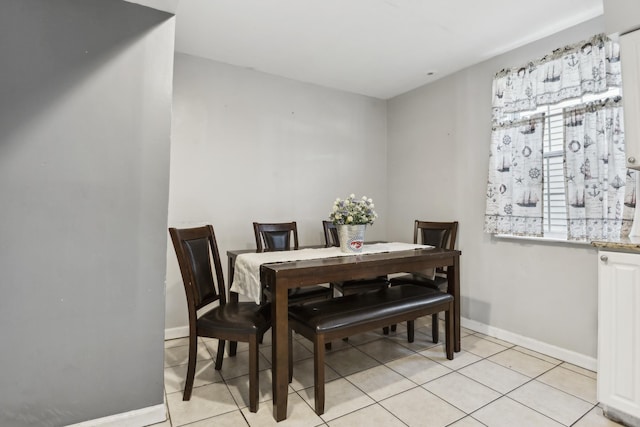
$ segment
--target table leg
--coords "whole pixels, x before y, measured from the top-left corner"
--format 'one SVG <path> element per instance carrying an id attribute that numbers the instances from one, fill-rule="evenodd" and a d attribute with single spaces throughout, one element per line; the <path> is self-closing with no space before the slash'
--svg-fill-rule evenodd
<path id="1" fill-rule="evenodd" d="M 273 291 L 272 312 L 272 370 L 273 408 L 274 417 L 277 422 L 286 419 L 287 414 L 288 382 L 288 359 L 289 355 L 288 346 L 288 289 L 282 286 L 278 286 L 274 283 L 272 286 Z"/>
<path id="2" fill-rule="evenodd" d="M 460 308 L 460 279 L 459 256 L 454 256 L 454 265 L 447 268 L 448 288 L 448 293 L 454 296 L 454 352 L 461 352 L 461 326 L 460 315 L 461 317 Z"/>
<path id="3" fill-rule="evenodd" d="M 235 261 L 234 263 L 235 258 L 229 257 L 228 262 L 228 288 L 230 289 L 234 279 Z M 229 356 L 235 356 L 237 351 L 237 341 L 230 341 L 228 351 Z M 229 291 L 229 301 L 234 303 L 238 302 L 239 298 L 238 293 Z"/>

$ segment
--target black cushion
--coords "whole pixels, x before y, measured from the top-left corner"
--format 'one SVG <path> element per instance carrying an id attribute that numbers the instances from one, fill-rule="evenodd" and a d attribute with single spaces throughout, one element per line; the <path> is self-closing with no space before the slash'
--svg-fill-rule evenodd
<path id="1" fill-rule="evenodd" d="M 274 231 L 264 232 L 263 235 L 266 247 L 271 251 L 276 251 L 289 250 L 290 246 L 290 240 L 291 230 L 285 230 L 283 231 Z"/>
<path id="2" fill-rule="evenodd" d="M 390 285 L 393 286 L 404 284 L 412 284 L 416 285 L 425 286 L 435 289 L 442 289 L 441 287 L 448 284 L 448 278 L 437 275 L 432 279 L 423 276 L 419 274 L 408 274 L 401 276 L 395 277 L 389 280 Z"/>
<path id="3" fill-rule="evenodd" d="M 327 298 L 331 292 L 330 288 L 322 286 L 309 286 L 305 287 L 295 288 L 289 290 L 289 296 L 290 300 L 294 300 L 301 299 L 323 297 Z"/>
<path id="4" fill-rule="evenodd" d="M 341 292 L 342 295 L 348 295 L 354 293 L 359 293 L 382 288 L 387 287 L 389 283 L 386 276 L 377 276 L 379 277 L 365 279 L 344 281 L 345 282 L 333 282 L 332 285 Z"/>
<path id="5" fill-rule="evenodd" d="M 228 333 L 250 334 L 255 333 L 260 335 L 269 329 L 270 325 L 271 310 L 269 304 L 258 305 L 252 302 L 229 302 L 222 306 L 215 307 L 200 317 L 197 321 L 198 335 L 206 336 L 207 329 L 215 330 L 214 336 L 218 336 L 221 331 Z"/>
<path id="6" fill-rule="evenodd" d="M 329 299 L 332 295 L 332 289 L 321 285 L 317 285 L 313 286 L 310 286 L 298 288 L 292 288 L 288 290 L 289 304 L 297 304 L 304 303 L 308 301 L 321 300 Z M 266 287 L 262 289 L 267 300 L 273 300 L 273 294 L 270 288 Z"/>
<path id="7" fill-rule="evenodd" d="M 306 325 L 320 333 L 361 324 L 365 324 L 371 321 L 392 316 L 410 311 L 416 311 L 453 301 L 453 297 L 449 294 L 426 287 L 411 285 L 403 285 L 364 293 L 355 294 L 329 300 L 289 308 L 289 316 L 293 320 Z"/>

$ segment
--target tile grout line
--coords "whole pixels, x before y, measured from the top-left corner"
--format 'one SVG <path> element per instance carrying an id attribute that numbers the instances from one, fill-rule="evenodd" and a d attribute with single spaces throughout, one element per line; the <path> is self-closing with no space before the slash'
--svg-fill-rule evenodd
<path id="1" fill-rule="evenodd" d="M 597 408 L 599 404 L 594 404 L 596 405 L 592 405 L 592 408 L 581 416 L 570 425 L 573 426 L 577 424 L 578 422 L 584 418 L 592 411 L 596 408 Z"/>
<path id="2" fill-rule="evenodd" d="M 472 416 L 483 408 L 504 397 L 549 419 L 564 425 L 563 423 L 507 395 L 538 379 L 549 372 L 557 368 L 561 368 L 573 374 L 592 379 L 592 377 L 581 372 L 562 366 L 565 362 L 561 361 L 553 362 L 519 350 L 515 344 L 507 347 L 502 344 L 494 341 L 483 336 L 477 335 L 480 333 L 472 333 L 464 336 L 474 336 L 505 348 L 495 353 L 484 357 L 470 351 L 466 350 L 465 351 L 481 359 L 458 368 L 454 369 L 421 353 L 437 346 L 444 346 L 444 343 L 440 342 L 434 344 L 424 349 L 413 349 L 403 343 L 388 337 L 390 336 L 384 335 L 357 345 L 347 341 L 348 347 L 332 351 L 335 353 L 354 349 L 363 354 L 370 357 L 377 363 L 377 366 L 383 366 L 404 379 L 408 380 L 414 386 L 406 390 L 387 396 L 383 399 L 379 400 L 375 399 L 347 378 L 347 376 L 340 374 L 336 380 L 342 378 L 366 396 L 372 399 L 373 403 L 340 416 L 334 419 L 338 419 L 358 411 L 377 404 L 401 422 L 406 425 L 403 421 L 381 404 L 383 401 L 408 391 L 420 387 L 438 399 L 459 410 L 466 415 L 448 425 L 454 424 L 464 418 L 469 417 L 478 422 L 484 424 Z M 505 393 L 496 390 L 460 372 L 460 370 L 478 363 L 485 360 L 516 373 L 527 376 L 523 373 L 489 359 L 489 358 L 507 351 L 512 350 L 520 354 L 551 364 L 552 366 L 534 377 L 530 377 L 526 382 Z M 469 413 L 467 412 L 423 387 L 425 385 L 450 374 L 455 372 L 481 385 L 497 392 L 500 396 L 496 398 Z M 415 381 L 387 365 L 387 363 L 417 355 L 448 369 L 449 372 L 429 380 L 422 384 L 419 384 Z M 363 351 L 359 347 L 379 340 L 384 339 L 391 343 L 401 346 L 405 349 L 409 350 L 410 354 L 398 357 L 385 362 L 376 358 Z M 213 417 L 203 418 L 203 420 L 212 418 L 238 410 L 249 427 L 249 422 L 236 399 L 229 387 L 228 380 L 238 378 L 245 375 L 241 375 L 228 379 L 220 374 L 220 377 L 225 385 L 227 392 L 231 395 L 236 407 L 233 411 L 224 412 Z M 573 425 L 581 420 L 594 409 L 598 407 L 598 403 L 594 404 L 574 394 L 558 388 L 552 385 L 539 381 L 541 383 L 569 396 L 573 397 L 590 405 L 589 410 L 585 412 L 570 425 Z M 165 387 L 164 394 L 168 421 L 170 426 L 175 427 L 172 420 L 167 399 L 168 394 Z M 309 387 L 298 390 L 292 390 L 292 393 L 296 393 L 309 408 L 311 406 L 300 393 L 314 387 Z M 197 342 L 205 346 L 209 359 L 202 359 L 205 361 L 214 361 L 215 357 L 211 353 L 210 348 L 203 342 Z M 299 359 L 293 363 L 303 362 L 313 357 L 312 353 L 310 356 Z M 164 367 L 165 370 L 188 364 L 184 363 Z M 365 371 L 374 367 L 353 371 L 350 375 Z M 174 348 L 183 347 L 189 347 L 184 345 L 165 348 L 165 352 Z M 321 418 L 325 426 L 330 422 Z M 327 363 L 328 367 L 335 371 L 336 370 Z M 425 329 L 429 327 L 426 325 L 419 329 Z M 188 424 L 203 421 L 197 420 Z M 430 337 L 430 335 L 422 333 L 426 337 Z M 302 345 L 305 349 L 309 350 L 306 346 Z M 314 408 L 310 409 L 315 413 Z M 193 389 L 203 387 L 199 386 Z"/>
<path id="3" fill-rule="evenodd" d="M 461 372 L 458 372 L 459 370 L 478 363 L 485 360 L 524 376 L 528 376 L 509 367 L 502 365 L 491 360 L 489 358 L 501 353 L 505 352 L 508 350 L 513 349 L 517 346 L 513 345 L 510 347 L 505 347 L 505 349 L 491 355 L 481 358 L 481 359 L 464 366 L 453 371 L 467 378 L 500 394 L 499 397 L 483 405 L 470 413 L 466 414 L 469 416 L 499 399 L 505 397 L 554 421 L 564 425 L 561 421 L 555 419 L 511 397 L 508 394 L 534 381 L 538 378 L 554 369 L 559 368 L 564 362 L 560 361 L 556 364 L 552 364 L 552 363 L 539 358 L 536 359 L 544 361 L 553 365 L 552 367 L 534 377 L 529 377 L 529 380 L 517 387 L 505 393 L 503 393 L 488 386 L 468 376 Z M 593 403 L 586 401 L 578 396 L 559 389 L 551 385 L 540 382 L 546 385 L 568 395 L 576 398 L 593 406 Z M 577 420 L 572 423 L 573 424 L 590 412 L 593 408 L 593 407 L 581 415 Z M 563 369 L 568 370 L 576 374 L 591 378 L 586 375 L 564 368 Z M 466 413 L 466 412 L 452 403 L 444 400 L 449 404 Z M 531 357 L 536 357 L 523 352 L 518 352 Z M 479 355 L 470 351 L 468 352 L 478 356 Z M 495 344 L 502 345 L 489 340 L 487 340 Z M 484 339 L 486 338 L 478 337 Z M 429 381 L 430 382 L 436 379 Z"/>
<path id="4" fill-rule="evenodd" d="M 560 367 L 560 363 L 534 377 L 529 377 L 529 380 L 504 394 L 494 389 L 491 389 L 502 394 L 500 397 L 470 413 L 470 415 L 478 411 L 489 404 L 503 397 L 507 398 L 519 404 L 556 422 L 564 426 L 567 426 L 563 422 L 541 412 L 535 408 L 531 407 L 528 405 L 513 398 L 509 394 L 536 380 L 543 375 L 554 369 Z M 586 403 L 593 405 L 592 403 L 584 400 L 579 397 L 545 383 L 541 383 L 570 396 L 574 397 Z M 580 419 L 593 409 L 593 407 L 584 413 L 575 421 L 571 425 L 575 424 Z M 472 380 L 474 378 L 466 377 Z M 495 362 L 489 360 L 490 362 L 495 363 Z M 459 374 L 463 375 L 465 374 L 461 373 Z M 506 367 L 504 368 L 511 369 Z M 518 372 L 513 370 L 511 371 Z"/>

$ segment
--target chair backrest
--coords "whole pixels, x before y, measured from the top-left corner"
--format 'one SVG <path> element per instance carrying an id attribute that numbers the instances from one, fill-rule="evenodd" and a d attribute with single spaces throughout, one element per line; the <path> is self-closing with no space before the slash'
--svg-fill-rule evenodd
<path id="1" fill-rule="evenodd" d="M 295 221 L 284 223 L 253 223 L 257 252 L 280 251 L 298 249 L 298 242 L 297 225 Z M 291 236 L 293 236 L 293 248 L 291 245 Z"/>
<path id="2" fill-rule="evenodd" d="M 213 226 L 209 225 L 200 227 L 184 229 L 168 228 L 173 243 L 182 277 L 188 304 L 190 321 L 195 319 L 197 310 L 217 300 L 221 305 L 226 304 L 226 292 L 222 268 Z M 215 270 L 215 281 L 213 274 Z"/>
<path id="3" fill-rule="evenodd" d="M 452 250 L 455 248 L 455 243 L 457 234 L 458 222 L 434 222 L 415 220 L 414 233 L 414 243 L 418 244 L 419 243 Z"/>
<path id="4" fill-rule="evenodd" d="M 325 247 L 339 247 L 340 245 L 337 229 L 333 222 L 326 220 L 322 221 L 325 241 Z"/>

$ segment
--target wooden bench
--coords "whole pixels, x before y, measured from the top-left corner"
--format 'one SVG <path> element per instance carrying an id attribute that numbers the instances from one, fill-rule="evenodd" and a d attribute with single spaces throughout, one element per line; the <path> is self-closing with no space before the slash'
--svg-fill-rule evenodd
<path id="1" fill-rule="evenodd" d="M 454 323 L 453 310 L 454 298 L 450 294 L 417 285 L 406 284 L 360 294 L 355 294 L 324 301 L 289 308 L 289 381 L 291 382 L 293 373 L 292 350 L 292 330 L 297 332 L 314 343 L 314 368 L 315 410 L 318 415 L 324 414 L 324 365 L 325 343 L 371 330 L 407 321 L 408 342 L 414 342 L 414 320 L 420 317 L 445 311 L 446 357 L 453 360 Z"/>

